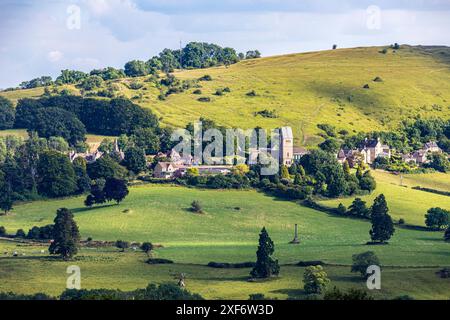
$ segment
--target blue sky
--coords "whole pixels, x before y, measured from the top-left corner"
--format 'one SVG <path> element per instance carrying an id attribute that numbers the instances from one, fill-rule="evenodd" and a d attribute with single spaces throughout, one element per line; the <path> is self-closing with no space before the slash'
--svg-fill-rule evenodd
<path id="1" fill-rule="evenodd" d="M 329 49 L 335 42 L 340 47 L 383 45 L 395 42 L 401 43 L 431 45 L 450 45 L 450 0 L 282 0 L 146 0 L 18 0 L 1 0 L 0 5 L 0 89 L 18 85 L 21 81 L 44 75 L 56 76 L 61 69 L 70 68 L 84 71 L 107 66 L 122 67 L 128 61 L 134 59 L 146 60 L 166 47 L 179 48 L 179 42 L 204 41 L 232 47 L 244 52 L 250 49 L 258 49 L 266 56 L 288 53 Z"/>

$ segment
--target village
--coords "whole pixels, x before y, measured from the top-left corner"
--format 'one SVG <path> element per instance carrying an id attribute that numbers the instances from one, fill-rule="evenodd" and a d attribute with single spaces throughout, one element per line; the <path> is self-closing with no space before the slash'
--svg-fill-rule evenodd
<path id="1" fill-rule="evenodd" d="M 164 179 L 168 180 L 183 177 L 191 170 L 195 170 L 200 175 L 215 175 L 219 174 L 226 175 L 233 171 L 233 164 L 202 164 L 201 160 L 195 159 L 191 154 L 181 154 L 173 149 L 166 153 L 159 152 L 158 154 L 147 156 L 147 166 L 153 168 L 153 177 L 157 179 Z M 245 162 L 250 165 L 257 163 L 260 156 L 265 155 L 271 156 L 278 155 L 278 164 L 289 167 L 295 163 L 299 163 L 302 158 L 310 153 L 310 151 L 302 147 L 295 146 L 293 132 L 291 127 L 283 127 L 279 129 L 278 147 L 275 151 L 269 148 L 249 148 L 246 153 L 246 157 Z M 365 138 L 358 147 L 353 149 L 347 148 L 341 148 L 335 156 L 340 164 L 349 163 L 350 168 L 354 168 L 361 164 L 373 166 L 377 159 L 390 159 L 396 150 L 383 143 L 380 138 L 374 139 Z M 405 164 L 419 166 L 423 166 L 430 162 L 430 155 L 434 153 L 443 153 L 443 150 L 433 140 L 424 144 L 422 148 L 414 151 L 410 153 L 400 154 L 402 160 Z M 70 152 L 69 157 L 72 162 L 79 157 L 85 159 L 87 163 L 93 163 L 102 157 L 104 153 L 98 150 L 98 145 L 95 145 L 90 152 L 82 153 Z M 125 156 L 123 150 L 119 149 L 117 138 L 114 142 L 114 153 L 123 160 Z M 165 159 L 156 163 L 152 162 L 155 159 Z"/>

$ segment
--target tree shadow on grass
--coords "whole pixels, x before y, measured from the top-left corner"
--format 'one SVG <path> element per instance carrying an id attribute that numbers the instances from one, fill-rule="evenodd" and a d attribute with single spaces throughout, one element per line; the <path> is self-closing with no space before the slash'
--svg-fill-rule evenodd
<path id="1" fill-rule="evenodd" d="M 271 293 L 278 294 L 283 294 L 288 296 L 288 299 L 296 299 L 303 298 L 307 295 L 305 291 L 302 289 L 280 289 L 276 290 L 270 291 Z"/>
<path id="2" fill-rule="evenodd" d="M 105 205 L 90 207 L 83 207 L 71 209 L 72 212 L 75 213 L 81 213 L 89 211 L 93 211 L 99 209 L 111 207 L 115 207 L 118 205 L 114 204 L 105 204 Z"/>

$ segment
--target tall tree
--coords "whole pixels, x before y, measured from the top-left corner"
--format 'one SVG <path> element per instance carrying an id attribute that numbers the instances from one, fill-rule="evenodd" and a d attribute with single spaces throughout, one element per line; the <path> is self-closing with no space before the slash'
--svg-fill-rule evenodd
<path id="1" fill-rule="evenodd" d="M 65 208 L 62 208 L 57 210 L 57 215 L 54 221 L 53 236 L 53 241 L 48 249 L 51 254 L 58 254 L 65 260 L 71 259 L 73 256 L 77 254 L 80 237 L 79 230 L 71 211 Z"/>
<path id="2" fill-rule="evenodd" d="M 68 157 L 65 155 L 55 151 L 46 151 L 40 155 L 39 161 L 37 169 L 39 178 L 38 189 L 40 193 L 49 197 L 59 197 L 71 195 L 77 191 L 77 181 L 74 169 Z"/>
<path id="3" fill-rule="evenodd" d="M 259 236 L 259 244 L 258 249 L 256 253 L 257 257 L 257 261 L 255 266 L 250 274 L 254 278 L 267 278 L 273 275 L 278 275 L 280 270 L 278 260 L 273 260 L 271 256 L 273 255 L 274 251 L 274 244 L 264 226 Z"/>
<path id="4" fill-rule="evenodd" d="M 124 180 L 112 178 L 107 178 L 106 181 L 104 189 L 105 196 L 108 201 L 112 201 L 113 200 L 117 202 L 117 204 L 118 204 L 125 199 L 125 198 L 129 193 L 129 192 L 126 181 Z"/>
<path id="5" fill-rule="evenodd" d="M 123 161 L 123 165 L 129 170 L 135 173 L 136 174 L 146 169 L 146 160 L 145 155 L 143 149 L 142 149 L 138 147 L 129 147 L 125 152 L 125 156 Z"/>
<path id="6" fill-rule="evenodd" d="M 392 219 L 388 213 L 389 210 L 387 204 L 384 194 L 380 194 L 374 201 L 374 203 L 371 209 L 371 213 L 372 227 L 370 233 L 372 241 L 377 241 L 383 243 L 391 238 L 395 231 Z"/>
<path id="7" fill-rule="evenodd" d="M 1 96 L 0 97 L 0 130 L 10 129 L 13 128 L 14 123 L 15 119 L 15 110 L 11 101 Z"/>

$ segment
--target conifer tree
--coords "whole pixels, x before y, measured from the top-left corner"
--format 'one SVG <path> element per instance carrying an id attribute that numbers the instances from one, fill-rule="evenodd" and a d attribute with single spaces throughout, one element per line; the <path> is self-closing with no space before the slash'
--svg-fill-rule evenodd
<path id="1" fill-rule="evenodd" d="M 75 221 L 72 212 L 68 209 L 62 208 L 57 210 L 57 215 L 54 221 L 55 222 L 53 230 L 53 241 L 48 249 L 51 254 L 59 254 L 64 260 L 68 260 L 78 253 L 78 245 L 80 240 L 80 236 L 78 227 Z"/>
<path id="2" fill-rule="evenodd" d="M 277 260 L 273 260 L 271 256 L 273 255 L 274 251 L 274 244 L 267 232 L 264 226 L 259 237 L 259 244 L 257 252 L 257 261 L 255 266 L 250 274 L 254 278 L 267 278 L 273 275 L 278 275 L 280 268 Z"/>
<path id="3" fill-rule="evenodd" d="M 372 227 L 370 231 L 372 241 L 378 241 L 382 243 L 390 239 L 395 231 L 392 219 L 388 213 L 389 209 L 388 208 L 387 203 L 383 194 L 382 194 L 376 198 L 373 205 L 371 209 L 371 213 Z"/>

